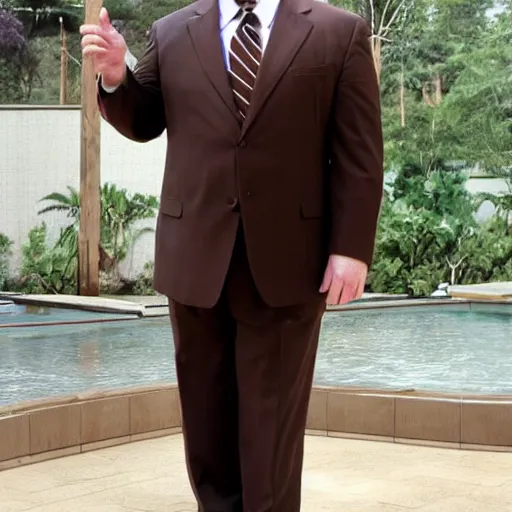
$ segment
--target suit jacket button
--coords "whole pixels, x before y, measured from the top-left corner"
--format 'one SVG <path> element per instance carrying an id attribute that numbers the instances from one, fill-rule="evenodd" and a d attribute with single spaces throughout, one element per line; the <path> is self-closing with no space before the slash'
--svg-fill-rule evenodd
<path id="1" fill-rule="evenodd" d="M 232 209 L 234 211 L 239 211 L 239 205 L 238 198 L 234 197 L 236 198 L 229 198 L 227 199 L 227 203 L 228 207 Z"/>

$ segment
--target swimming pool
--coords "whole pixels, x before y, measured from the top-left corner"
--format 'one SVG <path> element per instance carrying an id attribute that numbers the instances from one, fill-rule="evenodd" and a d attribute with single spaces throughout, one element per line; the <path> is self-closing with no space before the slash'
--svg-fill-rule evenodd
<path id="1" fill-rule="evenodd" d="M 435 392 L 502 394 L 512 393 L 512 304 L 497 308 L 491 305 L 471 310 L 469 304 L 459 304 L 452 307 L 425 306 L 359 309 L 350 311 L 329 311 L 324 317 L 315 374 L 315 386 L 349 386 L 396 390 L 414 389 Z M 78 393 L 93 390 L 114 389 L 176 381 L 172 335 L 167 317 L 129 319 L 122 322 L 106 321 L 121 316 L 68 310 L 47 310 L 43 308 L 18 315 L 26 319 L 92 320 L 97 318 L 103 322 L 56 325 L 52 322 L 42 325 L 19 327 L 0 327 L 0 406 L 27 400 Z"/>

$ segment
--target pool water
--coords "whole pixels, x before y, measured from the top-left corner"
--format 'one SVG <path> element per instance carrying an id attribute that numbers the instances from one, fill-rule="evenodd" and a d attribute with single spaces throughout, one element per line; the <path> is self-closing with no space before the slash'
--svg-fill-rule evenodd
<path id="1" fill-rule="evenodd" d="M 430 306 L 389 309 L 375 309 L 325 313 L 315 374 L 315 385 L 351 386 L 390 389 L 413 389 L 437 392 L 512 393 L 512 314 L 486 312 L 478 313 Z M 176 381 L 172 335 L 168 317 L 159 317 L 121 322 L 0 329 L 0 406 L 25 400 L 96 390 L 112 389 Z"/>

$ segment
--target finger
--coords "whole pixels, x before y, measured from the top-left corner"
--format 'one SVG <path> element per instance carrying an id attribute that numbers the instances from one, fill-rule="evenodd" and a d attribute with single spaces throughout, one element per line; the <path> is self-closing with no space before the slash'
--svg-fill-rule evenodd
<path id="1" fill-rule="evenodd" d="M 328 291 L 332 280 L 332 271 L 330 266 L 327 266 L 326 270 L 325 271 L 322 283 L 320 289 L 319 288 L 320 293 L 324 293 Z"/>
<path id="2" fill-rule="evenodd" d="M 116 32 L 112 30 L 106 30 L 98 25 L 82 25 L 80 28 L 80 34 L 83 36 L 90 35 L 94 35 L 99 36 L 109 43 L 113 43 L 114 41 L 113 36 Z"/>
<path id="3" fill-rule="evenodd" d="M 346 283 L 343 287 L 341 295 L 338 304 L 342 305 L 347 303 L 355 299 L 356 293 L 356 288 L 354 285 Z"/>
<path id="4" fill-rule="evenodd" d="M 87 34 L 94 34 L 100 31 L 98 30 L 103 31 L 99 25 L 93 24 L 84 24 L 80 26 L 80 34 L 84 35 Z"/>
<path id="5" fill-rule="evenodd" d="M 89 45 L 92 45 L 100 47 L 107 49 L 110 46 L 108 42 L 100 36 L 96 35 L 94 35 L 88 34 L 90 35 L 86 35 L 82 38 L 81 43 L 82 48 L 83 48 Z"/>
<path id="6" fill-rule="evenodd" d="M 361 279 L 356 293 L 355 300 L 357 300 L 361 298 L 364 292 L 365 284 L 365 280 L 363 279 Z"/>
<path id="7" fill-rule="evenodd" d="M 106 8 L 102 7 L 100 11 L 99 18 L 99 25 L 104 29 L 108 31 L 109 31 L 113 28 L 112 27 L 108 11 Z"/>
<path id="8" fill-rule="evenodd" d="M 331 305 L 335 305 L 339 303 L 340 296 L 344 287 L 343 280 L 339 278 L 334 277 L 331 282 L 327 298 L 327 303 Z"/>
<path id="9" fill-rule="evenodd" d="M 94 45 L 88 45 L 83 49 L 82 53 L 84 57 L 95 56 L 93 57 L 101 56 L 107 53 L 107 49 Z"/>

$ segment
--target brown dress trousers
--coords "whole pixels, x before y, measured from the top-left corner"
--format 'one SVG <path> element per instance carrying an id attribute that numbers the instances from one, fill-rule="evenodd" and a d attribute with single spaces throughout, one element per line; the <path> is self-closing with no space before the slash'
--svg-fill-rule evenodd
<path id="1" fill-rule="evenodd" d="M 220 300 L 212 309 L 185 306 L 173 301 L 171 305 L 171 316 L 176 347 L 176 364 L 182 403 L 182 412 L 190 478 L 202 510 L 210 512 L 234 512 L 299 511 L 304 431 L 321 319 L 326 301 L 321 297 L 311 303 L 277 308 L 269 307 L 261 298 L 253 281 L 245 252 L 245 245 L 241 229 L 235 245 L 232 262 Z"/>
<path id="2" fill-rule="evenodd" d="M 142 143 L 166 133 L 168 145 L 156 235 L 155 289 L 169 298 L 190 480 L 201 512 L 300 512 L 303 440 L 321 318 L 326 300 L 318 292 L 329 254 L 339 254 L 370 263 L 382 193 L 383 157 L 379 92 L 365 22 L 350 13 L 313 0 L 281 0 L 259 70 L 246 119 L 242 122 L 236 108 L 222 54 L 217 0 L 200 0 L 154 23 L 147 49 L 133 73 L 128 71 L 125 83 L 110 95 L 99 87 L 99 104 L 103 117 L 125 136 Z"/>

